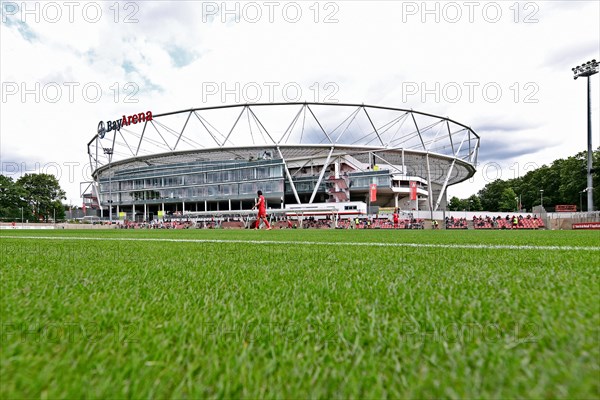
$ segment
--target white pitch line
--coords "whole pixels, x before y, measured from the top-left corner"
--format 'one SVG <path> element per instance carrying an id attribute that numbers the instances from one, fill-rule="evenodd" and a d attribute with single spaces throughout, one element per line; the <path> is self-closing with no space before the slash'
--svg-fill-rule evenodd
<path id="1" fill-rule="evenodd" d="M 109 237 L 105 238 L 95 237 L 42 236 L 8 236 L 0 235 L 0 238 L 46 240 L 73 240 L 102 241 L 136 241 L 159 242 L 194 243 L 217 243 L 248 244 L 271 245 L 300 245 L 323 246 L 346 246 L 369 247 L 403 247 L 426 248 L 466 249 L 531 250 L 566 251 L 600 251 L 600 247 L 583 246 L 579 247 L 573 246 L 545 246 L 523 245 L 494 245 L 472 244 L 442 244 L 420 243 L 388 243 L 366 242 L 322 242 L 300 241 L 253 240 L 247 240 L 235 239 L 231 240 L 213 239 L 182 239 L 160 238 L 145 238 Z"/>

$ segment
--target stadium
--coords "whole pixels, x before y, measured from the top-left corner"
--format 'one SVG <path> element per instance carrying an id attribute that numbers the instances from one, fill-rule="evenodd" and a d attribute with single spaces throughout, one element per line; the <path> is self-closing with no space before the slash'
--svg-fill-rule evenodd
<path id="1" fill-rule="evenodd" d="M 83 188 L 85 204 L 106 218 L 108 213 L 133 221 L 149 221 L 169 216 L 247 210 L 254 204 L 257 190 L 263 191 L 270 210 L 280 210 L 292 207 L 322 207 L 352 214 L 363 210 L 377 213 L 378 207 L 398 207 L 403 210 L 445 210 L 447 188 L 470 178 L 475 172 L 480 138 L 471 128 L 451 119 L 413 110 L 367 105 L 328 103 L 268 103 L 196 108 L 158 114 L 149 111 L 99 123 L 97 134 L 86 144 L 94 180 Z"/>

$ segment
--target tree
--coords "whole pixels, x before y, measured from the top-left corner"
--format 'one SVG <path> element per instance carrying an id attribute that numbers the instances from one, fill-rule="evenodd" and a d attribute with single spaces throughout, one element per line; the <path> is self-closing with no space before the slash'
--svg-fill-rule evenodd
<path id="1" fill-rule="evenodd" d="M 507 195 L 503 197 L 506 188 L 511 188 L 515 194 L 521 197 L 522 207 L 530 210 L 535 206 L 539 206 L 541 201 L 540 194 L 543 189 L 543 204 L 546 209 L 551 209 L 558 204 L 579 204 L 580 193 L 587 187 L 587 152 L 585 151 L 564 159 L 557 159 L 550 165 L 544 165 L 518 178 L 503 181 L 499 179 L 488 184 L 482 189 L 478 193 L 482 209 L 488 211 L 498 211 L 504 208 L 506 212 L 515 209 L 517 202 L 513 199 L 512 204 Z M 593 164 L 594 198 L 595 209 L 600 209 L 600 168 L 600 147 L 593 154 Z"/>
<path id="2" fill-rule="evenodd" d="M 458 211 L 463 209 L 462 206 L 463 205 L 461 200 L 458 197 L 454 196 L 453 196 L 448 204 L 448 210 L 451 211 Z"/>
<path id="3" fill-rule="evenodd" d="M 51 207 L 50 214 L 56 221 L 65 219 L 65 207 L 61 202 L 60 200 L 57 200 L 52 203 Z"/>
<path id="4" fill-rule="evenodd" d="M 512 188 L 505 188 L 502 193 L 499 202 L 499 211 L 515 211 L 517 207 L 517 196 L 515 192 Z"/>
<path id="5" fill-rule="evenodd" d="M 3 175 L 0 175 L 0 218 L 5 219 L 13 220 L 21 218 L 21 208 L 27 206 L 23 199 L 23 191 L 21 187 L 15 183 L 11 177 L 7 177 Z M 23 216 L 30 217 L 26 209 L 23 209 Z"/>
<path id="6" fill-rule="evenodd" d="M 503 192 L 508 186 L 508 182 L 499 179 L 487 184 L 483 189 L 478 192 L 482 209 L 489 211 L 499 211 L 499 203 L 501 196 Z"/>
<path id="7" fill-rule="evenodd" d="M 469 197 L 466 201 L 468 205 L 467 209 L 471 211 L 481 211 L 483 210 L 482 205 L 480 199 L 477 195 L 474 194 Z"/>
<path id="8" fill-rule="evenodd" d="M 481 211 L 482 209 L 481 203 L 479 197 L 475 194 L 466 199 L 460 199 L 455 196 L 453 196 L 448 204 L 448 211 L 461 211 L 465 210 L 472 211 Z"/>
<path id="9" fill-rule="evenodd" d="M 28 204 L 34 215 L 39 219 L 43 218 L 47 222 L 49 217 L 53 216 L 55 211 L 57 219 L 60 214 L 64 219 L 64 210 L 60 201 L 66 199 L 65 192 L 61 189 L 57 179 L 53 175 L 45 174 L 26 174 L 17 180 L 16 184 L 22 188 L 26 204 Z M 63 210 L 61 214 L 59 210 Z"/>

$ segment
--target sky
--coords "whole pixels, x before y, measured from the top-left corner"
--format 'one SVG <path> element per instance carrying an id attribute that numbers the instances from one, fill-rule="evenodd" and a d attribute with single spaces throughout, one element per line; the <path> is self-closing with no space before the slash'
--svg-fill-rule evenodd
<path id="1" fill-rule="evenodd" d="M 0 161 L 3 174 L 16 179 L 24 173 L 50 173 L 57 176 L 70 204 L 81 204 L 80 183 L 92 180 L 86 144 L 96 135 L 98 122 L 150 110 L 155 114 L 197 107 L 254 102 L 304 101 L 366 104 L 417 110 L 450 118 L 472 128 L 482 138 L 476 176 L 447 190 L 449 196 L 468 197 L 496 178 L 516 178 L 537 167 L 587 149 L 587 115 L 586 78 L 573 79 L 571 68 L 593 59 L 600 60 L 600 1 L 255 1 L 211 1 L 2 2 L 2 22 L 0 26 Z M 593 148 L 599 147 L 600 74 L 592 77 Z"/>

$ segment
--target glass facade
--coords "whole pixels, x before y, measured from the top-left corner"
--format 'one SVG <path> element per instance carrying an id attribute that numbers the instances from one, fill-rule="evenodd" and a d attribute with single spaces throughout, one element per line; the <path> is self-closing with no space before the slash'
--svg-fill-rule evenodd
<path id="1" fill-rule="evenodd" d="M 161 166 L 153 166 L 124 170 L 114 170 L 110 181 L 108 177 L 109 169 L 105 170 L 105 174 L 100 178 L 100 190 L 103 204 L 108 204 L 110 192 L 114 204 L 143 203 L 157 203 L 175 201 L 183 201 L 198 202 L 208 200 L 251 199 L 255 197 L 257 190 L 262 190 L 265 196 L 282 196 L 284 191 L 284 176 L 282 159 L 242 162 L 236 161 L 214 162 L 200 162 L 192 164 Z"/>
<path id="2" fill-rule="evenodd" d="M 374 183 L 378 186 L 389 187 L 391 184 L 390 174 L 388 170 L 383 170 L 379 171 L 372 171 L 353 173 L 349 173 L 349 185 L 350 189 L 368 189 L 370 184 Z"/>
<path id="3" fill-rule="evenodd" d="M 294 178 L 293 180 L 296 190 L 299 194 L 304 193 L 312 193 L 317 182 L 319 176 L 304 177 Z M 319 186 L 318 192 L 326 192 L 326 187 L 324 179 Z M 286 194 L 291 194 L 292 190 L 291 186 L 288 181 L 285 184 L 285 190 Z"/>
<path id="4" fill-rule="evenodd" d="M 331 171 L 327 171 L 315 194 L 314 190 L 322 169 L 318 166 L 309 173 L 307 168 L 295 165 L 290 171 L 297 193 L 297 197 L 288 181 L 283 160 L 279 159 L 258 159 L 256 160 L 200 161 L 183 163 L 151 165 L 146 166 L 116 165 L 112 168 L 103 169 L 99 181 L 100 194 L 99 198 L 102 206 L 108 206 L 111 198 L 113 206 L 126 206 L 149 205 L 148 210 L 155 210 L 156 206 L 168 209 L 167 205 L 172 205 L 175 209 L 185 202 L 184 208 L 198 211 L 228 208 L 233 209 L 249 208 L 255 199 L 257 190 L 262 190 L 266 198 L 272 202 L 277 199 L 281 199 L 281 205 L 288 204 L 331 201 Z M 346 200 L 362 200 L 372 183 L 377 185 L 380 202 L 386 204 L 393 201 L 399 182 L 398 177 L 392 182 L 392 173 L 388 170 L 376 170 L 369 169 L 362 171 L 344 171 L 342 176 L 347 186 Z M 401 188 L 408 187 L 408 180 L 402 180 Z M 419 182 L 419 188 L 427 190 L 427 185 Z"/>

